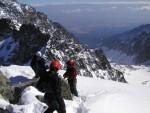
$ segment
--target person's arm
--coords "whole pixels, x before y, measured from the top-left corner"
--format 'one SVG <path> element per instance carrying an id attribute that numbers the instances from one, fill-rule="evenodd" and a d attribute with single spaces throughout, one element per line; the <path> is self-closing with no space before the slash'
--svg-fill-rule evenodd
<path id="1" fill-rule="evenodd" d="M 31 61 L 30 65 L 34 72 L 36 76 L 37 76 L 37 68 L 36 64 L 37 66 L 36 56 L 34 56 Z M 36 78 L 37 78 L 37 77 L 36 77 Z"/>

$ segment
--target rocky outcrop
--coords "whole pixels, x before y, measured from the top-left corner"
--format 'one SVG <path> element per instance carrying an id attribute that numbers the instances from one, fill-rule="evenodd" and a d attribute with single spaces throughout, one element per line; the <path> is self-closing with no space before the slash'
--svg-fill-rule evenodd
<path id="1" fill-rule="evenodd" d="M 8 86 L 9 81 L 10 82 L 8 78 L 4 76 L 2 72 L 0 70 L 0 84 L 1 88 L 3 85 L 4 87 Z"/>
<path id="2" fill-rule="evenodd" d="M 2 26 L 0 28 L 0 36 L 1 36 L 3 40 L 7 40 L 6 42 L 1 45 L 0 46 L 1 54 L 6 50 L 5 52 L 9 55 L 7 56 L 5 56 L 5 60 L 3 55 L 0 56 L 0 63 L 3 65 L 9 65 L 13 63 L 19 65 L 21 65 L 29 62 L 30 59 L 32 59 L 33 55 L 44 46 L 47 42 L 49 38 L 49 35 L 44 34 L 40 32 L 39 28 L 35 28 L 35 26 L 30 24 L 24 24 L 21 26 L 19 31 L 18 31 L 14 29 L 12 31 L 11 26 L 11 21 L 7 19 L 2 19 L 1 21 L 0 19 L 0 24 L 2 24 Z M 37 39 L 39 40 L 36 40 Z"/>
<path id="3" fill-rule="evenodd" d="M 1 82 L 0 92 L 1 98 L 2 98 L 8 101 L 13 104 L 17 104 L 18 103 L 21 96 L 21 92 L 27 87 L 29 86 L 33 86 L 36 87 L 36 85 L 39 79 L 38 78 L 36 79 L 30 80 L 26 82 L 20 83 L 22 84 L 18 84 L 11 86 L 9 86 L 8 83 L 9 80 L 0 72 L 0 84 Z M 72 100 L 72 98 L 69 86 L 67 82 L 61 78 L 62 80 L 62 88 L 63 96 L 65 99 Z"/>
<path id="4" fill-rule="evenodd" d="M 61 86 L 63 98 L 68 100 L 72 100 L 72 95 L 70 90 L 70 86 L 69 86 L 67 81 L 66 81 L 62 78 L 61 77 L 62 83 L 62 88 Z"/>

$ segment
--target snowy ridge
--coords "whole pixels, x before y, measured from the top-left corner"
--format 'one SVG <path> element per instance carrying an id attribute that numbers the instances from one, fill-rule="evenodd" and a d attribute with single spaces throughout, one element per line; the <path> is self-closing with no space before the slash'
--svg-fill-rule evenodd
<path id="1" fill-rule="evenodd" d="M 17 2 L 15 2 L 11 0 L 1 0 L 0 8 L 1 10 L 0 19 L 10 19 L 16 30 L 19 30 L 22 24 L 28 24 L 30 23 L 34 25 L 38 28 L 39 28 L 42 33 L 48 33 L 53 32 L 55 31 L 51 31 L 52 29 L 50 27 L 52 23 L 48 20 L 46 15 L 42 13 L 38 12 L 38 14 L 36 14 L 36 10 L 32 7 L 28 5 L 20 4 Z M 45 19 L 45 20 L 42 19 L 46 18 Z M 16 13 L 11 13 L 14 12 Z M 18 15 L 17 17 L 15 16 Z"/>
<path id="2" fill-rule="evenodd" d="M 106 80 L 99 79 L 95 78 L 85 77 L 78 76 L 77 79 L 78 80 L 77 87 L 79 93 L 79 97 L 73 97 L 73 101 L 65 100 L 66 108 L 67 113 L 120 113 L 148 113 L 150 110 L 149 106 L 150 102 L 150 85 L 147 84 L 147 86 L 141 84 L 138 80 L 141 80 L 139 79 L 131 79 L 137 77 L 137 72 L 142 74 L 142 70 L 149 71 L 150 71 L 150 68 L 142 66 L 140 66 L 137 68 L 133 66 L 132 68 L 127 67 L 122 65 L 120 68 L 123 69 L 125 73 L 127 73 L 129 68 L 132 72 L 129 79 L 131 84 L 132 83 L 137 83 L 136 85 L 128 84 L 117 82 Z M 35 98 L 36 95 L 44 95 L 44 94 L 40 92 L 35 88 L 31 86 L 25 89 L 22 93 L 21 100 L 20 98 L 21 105 L 14 105 L 1 99 L 0 102 L 0 108 L 6 109 L 10 111 L 10 112 L 17 113 L 19 112 L 24 113 L 42 113 L 46 110 L 47 106 L 43 103 L 42 103 Z M 0 70 L 5 74 L 7 73 L 6 77 L 16 76 L 16 78 L 19 72 L 22 77 L 29 77 L 28 75 L 34 77 L 34 74 L 32 69 L 28 66 L 23 66 L 11 65 L 13 66 L 1 67 L 0 66 Z M 146 76 L 139 76 L 140 78 L 144 78 L 148 80 L 150 80 L 150 76 L 148 72 Z M 58 75 L 63 75 L 64 71 L 65 70 L 60 70 Z M 119 66 L 115 66 L 118 67 L 119 69 Z M 15 81 L 10 81 L 13 82 Z"/>
<path id="3" fill-rule="evenodd" d="M 107 39 L 101 40 L 101 44 L 99 46 L 106 50 L 105 51 L 106 55 L 108 55 L 108 58 L 113 59 L 112 63 L 113 62 L 118 62 L 122 64 L 122 63 L 127 64 L 142 64 L 149 65 L 149 63 L 148 63 L 150 59 L 149 55 L 150 51 L 150 24 L 145 24 L 147 25 L 143 25 L 136 28 L 127 32 L 111 37 Z M 113 53 L 112 57 L 111 54 L 113 52 L 116 52 L 117 54 L 115 57 Z M 121 60 L 124 59 L 125 57 L 125 60 Z"/>
<path id="4" fill-rule="evenodd" d="M 142 33 L 144 32 L 149 33 L 150 33 L 150 24 L 144 24 L 146 25 L 142 25 L 138 27 L 124 33 L 120 34 L 119 34 L 113 37 L 118 37 L 123 40 L 127 40 L 130 39 L 130 40 L 135 37 L 136 37 Z"/>

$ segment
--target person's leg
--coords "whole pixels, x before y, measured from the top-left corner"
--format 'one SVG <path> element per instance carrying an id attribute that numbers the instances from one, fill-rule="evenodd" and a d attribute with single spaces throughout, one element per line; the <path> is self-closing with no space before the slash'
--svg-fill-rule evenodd
<path id="1" fill-rule="evenodd" d="M 43 83 L 42 78 L 40 78 L 36 86 L 36 88 L 40 91 L 44 92 L 43 89 L 42 81 Z"/>
<path id="2" fill-rule="evenodd" d="M 74 79 L 72 85 L 73 83 L 72 87 L 72 91 L 73 93 L 72 92 L 73 95 L 78 97 L 78 92 L 76 88 L 77 83 L 77 79 Z"/>
<path id="3" fill-rule="evenodd" d="M 53 113 L 53 111 L 55 111 L 55 109 L 53 107 L 51 102 L 51 98 L 50 98 L 51 96 L 49 95 L 49 93 L 45 93 L 45 95 L 44 95 L 44 103 L 47 104 L 48 108 L 44 113 Z M 50 96 L 50 97 L 49 97 Z"/>
<path id="4" fill-rule="evenodd" d="M 73 94 L 73 80 L 69 80 L 68 82 L 69 84 L 71 93 Z"/>
<path id="5" fill-rule="evenodd" d="M 53 110 L 49 108 L 43 113 L 53 113 Z"/>
<path id="6" fill-rule="evenodd" d="M 64 101 L 62 97 L 58 98 L 57 97 L 57 101 L 59 105 L 59 108 L 57 110 L 58 113 L 66 113 L 66 109 Z"/>

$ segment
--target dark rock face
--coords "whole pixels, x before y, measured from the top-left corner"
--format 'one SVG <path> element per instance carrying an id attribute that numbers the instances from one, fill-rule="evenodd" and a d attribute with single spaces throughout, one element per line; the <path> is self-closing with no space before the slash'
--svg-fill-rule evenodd
<path id="1" fill-rule="evenodd" d="M 101 49 L 87 49 L 76 40 L 73 34 L 69 33 L 63 26 L 58 23 L 50 21 L 45 14 L 42 13 L 37 11 L 32 7 L 28 5 L 20 4 L 14 1 L 10 0 L 4 1 L 6 0 L 2 0 L 1 2 L 0 0 L 0 7 L 3 13 L 1 14 L 0 15 L 0 19 L 3 26 L 4 27 L 0 27 L 1 32 L 0 33 L 0 42 L 2 42 L 0 45 L 0 63 L 4 65 L 16 64 L 21 65 L 29 63 L 34 54 L 39 50 L 42 52 L 46 59 L 50 60 L 57 59 L 62 63 L 62 68 L 65 69 L 65 65 L 66 59 L 73 58 L 79 71 L 79 75 L 83 76 L 96 77 L 114 80 L 109 77 L 109 72 L 112 71 L 112 76 L 115 76 L 119 78 L 122 76 L 118 75 L 114 75 L 116 70 L 112 69 L 106 57 Z M 101 72 L 102 70 L 105 71 L 103 75 Z"/>
<path id="2" fill-rule="evenodd" d="M 9 80 L 9 79 L 4 76 L 0 70 L 0 93 L 4 99 L 9 100 L 13 100 L 11 99 L 15 97 L 13 97 L 14 92 L 14 88 L 12 88 L 8 86 Z"/>
<path id="3" fill-rule="evenodd" d="M 45 47 L 45 45 L 49 38 L 49 35 L 42 34 L 39 29 L 34 27 L 34 26 L 30 24 L 30 25 L 23 24 L 20 28 L 19 32 L 15 30 L 13 33 L 14 41 L 16 41 L 18 43 L 18 47 L 14 50 L 15 54 L 12 60 L 14 64 L 15 63 L 20 64 L 18 63 L 24 64 L 30 61 L 28 60 L 31 59 L 36 51 L 40 50 L 44 45 Z M 39 40 L 36 40 L 37 39 Z"/>
<path id="4" fill-rule="evenodd" d="M 2 86 L 1 84 L 0 91 L 0 95 L 2 95 L 2 96 L 6 101 L 7 99 L 10 103 L 15 104 L 17 104 L 18 103 L 21 96 L 21 92 L 27 87 L 32 86 L 36 87 L 36 85 L 39 79 L 38 78 L 36 79 L 30 80 L 26 82 L 20 83 L 22 84 L 18 84 L 11 86 L 6 85 L 8 86 Z M 72 98 L 70 90 L 68 83 L 64 80 L 62 78 L 62 94 L 64 98 L 68 100 L 72 100 Z M 5 78 L 5 76 L 1 76 L 1 78 Z"/>
<path id="5" fill-rule="evenodd" d="M 0 108 L 0 113 L 11 113 L 7 110 L 3 110 L 5 109 Z"/>
<path id="6" fill-rule="evenodd" d="M 0 70 L 0 86 L 8 86 L 9 81 L 10 83 L 9 79 L 4 76 Z"/>
<path id="7" fill-rule="evenodd" d="M 105 40 L 102 42 L 102 46 L 104 46 L 108 48 L 110 50 L 116 50 L 122 52 L 120 53 L 124 53 L 129 56 L 134 56 L 133 63 L 134 64 L 141 64 L 146 62 L 150 60 L 150 48 L 149 50 L 150 46 L 150 24 L 146 24 L 148 25 L 143 25 L 136 28 L 127 32 L 120 34 Z"/>
<path id="8" fill-rule="evenodd" d="M 49 38 L 49 35 L 44 34 L 40 32 L 40 30 L 33 25 L 29 24 L 30 25 L 24 24 L 21 26 L 19 31 L 15 30 L 12 30 L 10 24 L 11 24 L 11 20 L 5 19 L 1 19 L 0 22 L 2 25 L 0 28 L 0 35 L 1 40 L 8 40 L 7 42 L 2 44 L 0 49 L 3 53 L 4 48 L 7 51 L 12 51 L 8 53 L 7 59 L 3 59 L 5 58 L 1 56 L 0 61 L 0 63 L 4 65 L 8 65 L 12 63 L 20 65 L 23 64 L 28 63 L 31 58 L 32 60 L 32 58 L 36 51 L 40 50 L 47 42 Z M 11 37 L 11 41 L 10 39 Z M 37 39 L 39 40 L 36 40 Z"/>
<path id="9" fill-rule="evenodd" d="M 67 81 L 66 81 L 62 78 L 61 77 L 62 83 L 62 88 L 61 86 L 63 98 L 68 100 L 72 100 L 72 95 L 70 89 L 70 87 Z"/>

